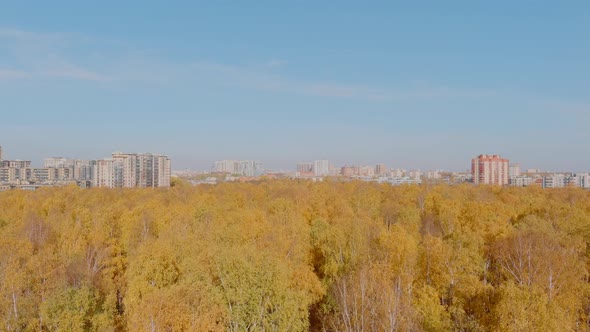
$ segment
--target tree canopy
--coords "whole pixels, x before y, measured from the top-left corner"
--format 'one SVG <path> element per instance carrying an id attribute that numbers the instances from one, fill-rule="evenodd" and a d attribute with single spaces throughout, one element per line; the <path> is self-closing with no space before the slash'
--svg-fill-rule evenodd
<path id="1" fill-rule="evenodd" d="M 590 330 L 590 289 L 588 281 L 590 258 L 590 192 L 574 188 L 550 189 L 460 185 L 391 186 L 384 184 L 267 180 L 254 183 L 227 183 L 194 187 L 178 180 L 171 189 L 115 189 L 43 188 L 35 192 L 9 191 L 0 193 L 0 330 L 13 331 L 581 331 Z"/>

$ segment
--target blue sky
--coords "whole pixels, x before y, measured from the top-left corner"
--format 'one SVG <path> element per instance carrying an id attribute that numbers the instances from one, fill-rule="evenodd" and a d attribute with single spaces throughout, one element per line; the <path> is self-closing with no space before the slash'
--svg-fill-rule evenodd
<path id="1" fill-rule="evenodd" d="M 173 168 L 208 169 L 215 159 L 257 159 L 268 168 L 294 168 L 295 162 L 328 158 L 337 165 L 386 163 L 390 167 L 461 170 L 469 168 L 470 158 L 479 153 L 498 153 L 527 167 L 554 170 L 590 170 L 590 1 L 430 1 L 408 3 L 344 1 L 207 1 L 102 1 L 88 6 L 79 1 L 27 2 L 3 3 L 0 17 L 0 142 L 8 158 L 32 159 L 36 164 L 49 155 L 99 159 L 115 151 L 167 153 L 173 160 Z"/>

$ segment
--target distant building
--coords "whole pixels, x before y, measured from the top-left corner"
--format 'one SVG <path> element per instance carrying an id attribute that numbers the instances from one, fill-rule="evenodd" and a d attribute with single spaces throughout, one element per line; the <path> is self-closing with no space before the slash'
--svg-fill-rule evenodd
<path id="1" fill-rule="evenodd" d="M 24 168 L 30 168 L 31 166 L 31 161 L 15 160 L 1 160 L 0 163 L 0 167 L 11 168 L 23 169 Z"/>
<path id="2" fill-rule="evenodd" d="M 304 174 L 312 173 L 313 171 L 314 163 L 310 162 L 304 162 L 297 164 L 297 172 Z"/>
<path id="3" fill-rule="evenodd" d="M 390 183 L 390 184 L 395 186 L 399 185 L 420 184 L 423 182 L 420 178 L 413 178 L 409 177 L 405 176 L 407 177 L 396 177 L 388 178 L 384 181 L 379 181 L 381 182 Z"/>
<path id="4" fill-rule="evenodd" d="M 96 161 L 95 169 L 93 173 L 92 187 L 98 187 L 115 188 L 115 183 L 114 179 L 115 175 L 113 163 L 113 159 L 102 159 Z"/>
<path id="5" fill-rule="evenodd" d="M 215 161 L 212 168 L 212 172 L 217 173 L 223 173 L 235 175 L 251 177 L 258 176 L 262 174 L 262 163 L 256 161 L 250 160 L 244 160 L 240 161 L 232 160 L 222 160 L 218 161 Z"/>
<path id="6" fill-rule="evenodd" d="M 426 172 L 425 171 L 424 177 L 431 180 L 437 180 L 442 178 L 441 172 L 443 171 L 441 170 L 430 170 Z"/>
<path id="7" fill-rule="evenodd" d="M 75 161 L 74 159 L 70 159 L 62 157 L 52 157 L 48 158 L 44 158 L 44 167 L 47 168 L 51 168 L 70 167 L 74 167 Z"/>
<path id="8" fill-rule="evenodd" d="M 386 164 L 377 164 L 375 167 L 375 174 L 379 176 L 382 176 L 386 174 L 387 172 L 388 171 L 386 166 L 384 165 Z"/>
<path id="9" fill-rule="evenodd" d="M 519 177 L 521 174 L 521 168 L 519 163 L 512 163 L 510 164 L 509 165 L 509 177 Z"/>
<path id="10" fill-rule="evenodd" d="M 328 160 L 315 160 L 314 163 L 314 172 L 315 176 L 325 176 L 330 175 L 330 164 Z"/>
<path id="11" fill-rule="evenodd" d="M 100 160 L 80 160 L 61 157 L 52 157 L 44 159 L 44 168 L 31 168 L 31 161 L 15 160 L 0 160 L 0 183 L 7 184 L 14 188 L 36 188 L 44 186 L 54 186 L 75 184 L 85 188 L 92 186 L 97 187 L 119 188 L 134 187 L 170 187 L 171 168 L 170 161 L 166 156 L 147 153 L 139 154 L 113 153 L 112 158 Z"/>
<path id="12" fill-rule="evenodd" d="M 112 158 L 107 159 L 97 160 L 92 167 L 92 184 L 97 187 L 120 188 L 129 188 L 166 187 L 170 187 L 171 167 L 170 159 L 166 156 L 148 153 L 142 154 L 133 154 L 116 152 L 112 154 Z"/>
<path id="13" fill-rule="evenodd" d="M 542 177 L 542 187 L 546 188 L 577 187 L 590 189 L 590 174 L 586 173 L 557 173 Z"/>
<path id="14" fill-rule="evenodd" d="M 554 174 L 552 175 L 543 177 L 542 187 L 545 188 L 562 188 L 566 186 L 566 176 L 563 174 Z"/>
<path id="15" fill-rule="evenodd" d="M 421 170 L 410 170 L 407 175 L 411 178 L 414 179 L 420 179 L 422 175 L 422 174 Z"/>
<path id="16" fill-rule="evenodd" d="M 575 173 L 577 174 L 572 174 L 572 175 L 569 182 L 576 185 L 577 186 L 586 189 L 590 189 L 590 174 L 588 173 Z"/>
<path id="17" fill-rule="evenodd" d="M 363 166 L 359 167 L 358 175 L 366 177 L 373 177 L 375 174 L 375 168 L 370 166 Z"/>
<path id="18" fill-rule="evenodd" d="M 393 177 L 403 177 L 405 175 L 406 171 L 405 169 L 392 169 L 390 172 L 390 176 Z"/>
<path id="19" fill-rule="evenodd" d="M 341 175 L 345 177 L 352 177 L 354 174 L 355 176 L 353 167 L 347 166 L 343 166 L 341 169 Z"/>
<path id="20" fill-rule="evenodd" d="M 222 160 L 220 161 L 215 161 L 213 166 L 212 171 L 216 173 L 224 173 L 233 174 L 237 172 L 238 166 L 238 162 L 234 160 Z"/>
<path id="21" fill-rule="evenodd" d="M 498 155 L 480 155 L 477 157 L 472 159 L 471 168 L 472 176 L 474 184 L 482 184 L 505 185 L 509 184 L 509 160 L 502 158 Z"/>
<path id="22" fill-rule="evenodd" d="M 450 183 L 459 184 L 469 182 L 473 182 L 473 177 L 471 173 L 472 172 L 452 172 L 448 174 L 449 182 Z"/>
<path id="23" fill-rule="evenodd" d="M 521 176 L 511 176 L 509 180 L 509 182 L 510 186 L 523 187 L 529 186 L 535 182 L 535 179 L 531 177 L 527 176 Z"/>
<path id="24" fill-rule="evenodd" d="M 96 166 L 96 161 L 94 160 L 76 160 L 74 164 L 74 178 L 78 180 L 92 181 L 93 177 L 93 171 L 95 164 Z"/>
<path id="25" fill-rule="evenodd" d="M 31 161 L 15 160 L 0 160 L 0 183 L 15 183 L 23 181 L 27 181 L 31 176 Z"/>
<path id="26" fill-rule="evenodd" d="M 242 176 L 251 177 L 258 176 L 262 174 L 262 164 L 259 162 L 254 161 L 250 160 L 246 160 L 244 161 L 239 161 L 237 171 L 233 173 L 235 173 Z"/>

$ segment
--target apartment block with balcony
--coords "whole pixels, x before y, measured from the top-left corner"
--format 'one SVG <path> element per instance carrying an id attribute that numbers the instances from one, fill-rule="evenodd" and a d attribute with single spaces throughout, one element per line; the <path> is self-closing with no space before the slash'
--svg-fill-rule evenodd
<path id="1" fill-rule="evenodd" d="M 472 159 L 471 166 L 471 171 L 474 184 L 509 185 L 509 160 L 502 158 L 498 155 L 486 155 L 482 154 L 477 157 Z"/>

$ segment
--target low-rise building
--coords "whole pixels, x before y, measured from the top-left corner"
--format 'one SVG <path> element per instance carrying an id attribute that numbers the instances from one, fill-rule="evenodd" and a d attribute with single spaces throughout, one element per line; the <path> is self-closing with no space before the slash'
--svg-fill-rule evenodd
<path id="1" fill-rule="evenodd" d="M 534 183 L 535 179 L 533 177 L 525 176 L 521 176 L 511 176 L 509 182 L 510 182 L 510 186 L 521 187 L 526 187 Z"/>

